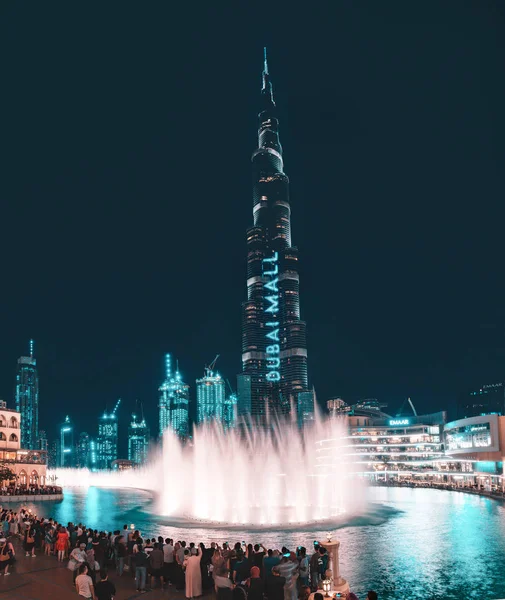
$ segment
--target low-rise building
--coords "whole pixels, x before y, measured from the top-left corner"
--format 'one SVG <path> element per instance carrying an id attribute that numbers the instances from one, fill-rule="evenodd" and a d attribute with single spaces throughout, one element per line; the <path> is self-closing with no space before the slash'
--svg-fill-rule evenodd
<path id="1" fill-rule="evenodd" d="M 20 433 L 21 415 L 19 411 L 7 408 L 6 402 L 0 399 L 0 465 L 8 468 L 15 474 L 15 481 L 10 482 L 22 486 L 37 486 L 46 484 L 47 456 L 47 451 L 41 450 L 21 449 L 21 437 Z"/>

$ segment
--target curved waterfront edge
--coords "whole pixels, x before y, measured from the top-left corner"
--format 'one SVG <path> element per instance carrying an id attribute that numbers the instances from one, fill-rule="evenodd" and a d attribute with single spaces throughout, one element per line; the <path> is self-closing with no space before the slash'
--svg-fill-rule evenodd
<path id="1" fill-rule="evenodd" d="M 445 491 L 450 491 L 464 493 L 471 495 L 492 499 L 500 501 L 505 501 L 505 490 L 501 492 L 493 492 L 466 487 L 447 485 L 449 484 L 433 484 L 425 482 L 407 483 L 395 482 L 375 482 L 369 483 L 370 487 L 398 488 L 423 489 L 429 489 Z"/>
<path id="2" fill-rule="evenodd" d="M 62 501 L 64 497 L 63 493 L 59 494 L 41 494 L 19 495 L 5 495 L 7 496 L 0 495 L 0 503 L 19 502 L 27 502 L 50 501 Z"/>

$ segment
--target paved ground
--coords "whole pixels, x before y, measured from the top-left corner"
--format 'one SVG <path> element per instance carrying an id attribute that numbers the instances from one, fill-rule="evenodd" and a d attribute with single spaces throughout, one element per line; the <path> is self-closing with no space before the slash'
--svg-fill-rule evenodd
<path id="1" fill-rule="evenodd" d="M 0 576 L 0 600 L 65 600 L 70 599 L 79 600 L 72 581 L 72 574 L 66 567 L 67 562 L 59 563 L 55 557 L 43 555 L 41 550 L 37 550 L 36 558 L 26 557 L 20 542 L 17 538 L 10 538 L 15 548 L 17 561 L 15 565 L 9 568 L 12 574 L 8 576 Z M 112 568 L 109 573 L 109 579 L 115 584 L 117 591 L 116 600 L 126 600 L 138 598 L 145 600 L 157 600 L 166 599 L 183 600 L 185 595 L 181 592 L 176 592 L 172 585 L 165 591 L 158 589 L 142 594 L 136 593 L 134 580 L 129 573 L 124 573 L 122 577 L 117 577 Z M 213 597 L 208 595 L 209 600 Z"/>

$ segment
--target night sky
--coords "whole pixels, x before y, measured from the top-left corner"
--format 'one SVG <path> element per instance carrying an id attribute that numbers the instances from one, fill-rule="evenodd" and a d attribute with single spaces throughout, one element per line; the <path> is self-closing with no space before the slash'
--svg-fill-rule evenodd
<path id="1" fill-rule="evenodd" d="M 124 430 L 137 398 L 143 401 L 151 430 L 157 432 L 157 389 L 163 377 L 163 354 L 170 351 L 194 394 L 194 380 L 218 353 L 218 369 L 233 385 L 241 366 L 241 303 L 245 298 L 245 230 L 252 223 L 251 153 L 255 147 L 263 46 L 268 45 L 269 64 L 279 111 L 286 172 L 290 176 L 293 242 L 301 249 L 301 315 L 308 322 L 309 376 L 321 403 L 336 394 L 349 401 L 374 396 L 388 403 L 394 413 L 409 395 L 420 412 L 448 408 L 465 387 L 505 379 L 504 199 L 505 195 L 505 4 L 477 0 L 434 2 L 358 2 L 286 3 L 146 3 L 4 2 L 0 9 L 0 40 L 2 52 L 2 129 L 0 321 L 0 395 L 12 405 L 16 361 L 34 337 L 40 377 L 40 425 L 53 437 L 57 425 L 68 412 L 81 429 L 95 434 L 97 415 L 123 397 L 119 423 Z"/>

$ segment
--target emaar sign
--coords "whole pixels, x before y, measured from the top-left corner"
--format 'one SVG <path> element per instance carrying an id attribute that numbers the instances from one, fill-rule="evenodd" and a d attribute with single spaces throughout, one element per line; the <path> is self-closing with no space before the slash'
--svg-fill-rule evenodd
<path id="1" fill-rule="evenodd" d="M 389 426 L 395 426 L 410 425 L 410 420 L 408 419 L 393 419 L 389 421 Z"/>

